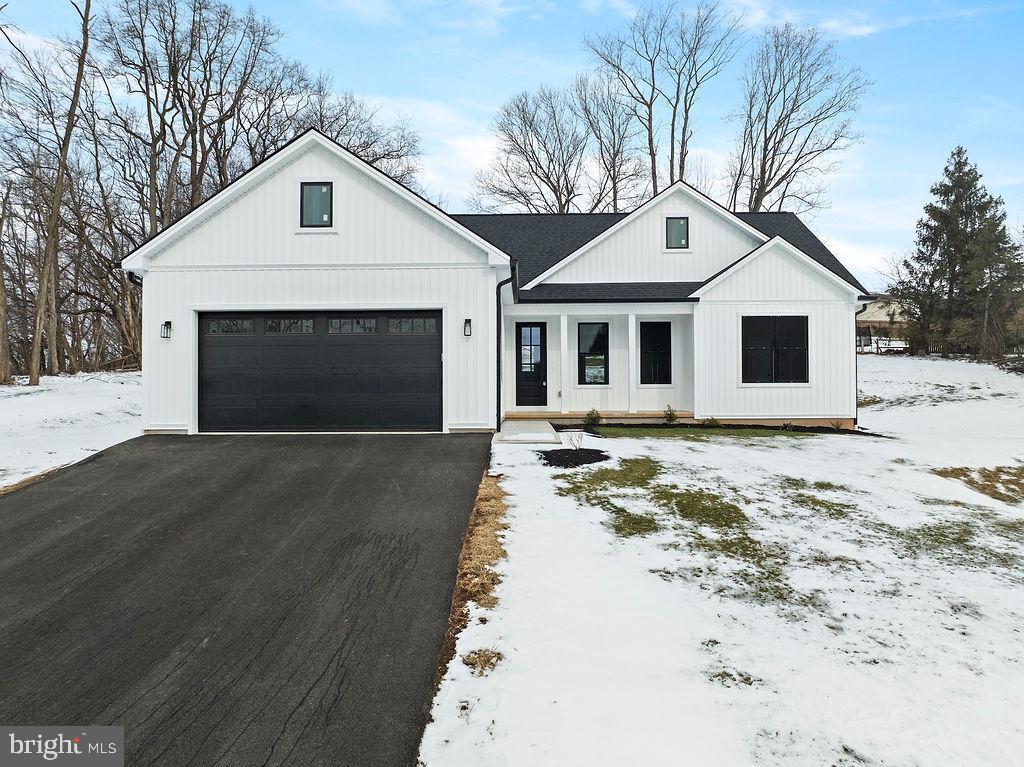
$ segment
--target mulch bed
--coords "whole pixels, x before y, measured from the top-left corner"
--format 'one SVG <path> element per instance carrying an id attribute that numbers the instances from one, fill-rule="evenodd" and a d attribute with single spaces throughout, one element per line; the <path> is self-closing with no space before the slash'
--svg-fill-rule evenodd
<path id="1" fill-rule="evenodd" d="M 560 468 L 574 468 L 603 461 L 610 459 L 610 455 L 604 451 L 590 448 L 570 449 L 562 449 L 537 451 L 545 465 Z"/>

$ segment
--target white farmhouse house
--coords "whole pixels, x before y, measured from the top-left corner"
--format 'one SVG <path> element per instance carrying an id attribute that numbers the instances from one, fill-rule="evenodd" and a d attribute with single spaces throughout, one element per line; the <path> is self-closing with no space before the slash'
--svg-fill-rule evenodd
<path id="1" fill-rule="evenodd" d="M 670 404 L 681 416 L 756 423 L 854 424 L 856 416 L 855 313 L 868 298 L 864 289 L 794 214 L 732 213 L 683 183 L 676 183 L 629 214 L 447 214 L 312 129 L 303 134 L 134 252 L 122 266 L 143 279 L 144 427 L 149 432 L 424 430 L 493 430 L 506 418 L 575 419 L 595 407 L 609 420 L 658 418 Z"/>

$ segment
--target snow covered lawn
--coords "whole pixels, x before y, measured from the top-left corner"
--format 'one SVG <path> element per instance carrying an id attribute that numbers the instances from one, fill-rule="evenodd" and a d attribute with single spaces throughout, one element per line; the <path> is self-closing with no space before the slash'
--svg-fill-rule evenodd
<path id="1" fill-rule="evenodd" d="M 14 386 L 0 386 L 0 488 L 14 484 L 30 476 L 80 460 L 101 449 L 141 434 L 141 373 L 96 373 L 44 378 L 39 387 L 28 387 L 22 379 Z"/>
<path id="2" fill-rule="evenodd" d="M 646 439 L 587 439 L 584 446 L 606 450 L 613 460 L 569 471 L 545 467 L 530 446 L 496 443 L 492 470 L 503 474 L 510 505 L 497 608 L 474 612 L 435 700 L 420 756 L 428 767 L 500 765 L 1020 765 L 1024 755 L 1024 378 L 966 362 L 866 356 L 860 359 L 861 397 L 876 403 L 861 410 L 861 425 L 891 438 L 839 435 Z M 483 648 L 504 655 L 493 671 L 477 677 L 460 657 Z"/>

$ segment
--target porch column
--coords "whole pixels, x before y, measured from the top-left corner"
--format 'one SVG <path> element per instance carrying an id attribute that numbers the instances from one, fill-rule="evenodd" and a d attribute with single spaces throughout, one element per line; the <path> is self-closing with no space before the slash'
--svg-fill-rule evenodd
<path id="1" fill-rule="evenodd" d="M 568 413 L 571 385 L 568 346 L 568 319 L 566 314 L 560 314 L 560 330 L 559 334 L 560 346 L 560 389 L 561 393 L 559 406 L 562 413 Z"/>
<path id="2" fill-rule="evenodd" d="M 628 413 L 637 413 L 637 389 L 639 377 L 638 372 L 637 339 L 637 326 L 635 314 L 628 314 L 628 341 L 627 345 L 628 363 Z"/>

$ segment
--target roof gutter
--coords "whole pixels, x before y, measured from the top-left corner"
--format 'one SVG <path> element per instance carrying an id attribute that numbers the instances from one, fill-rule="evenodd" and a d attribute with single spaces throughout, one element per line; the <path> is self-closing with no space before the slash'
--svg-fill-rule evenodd
<path id="1" fill-rule="evenodd" d="M 501 297 L 501 291 L 503 287 L 511 283 L 515 293 L 516 289 L 515 279 L 518 269 L 518 260 L 513 258 L 510 261 L 510 277 L 497 283 L 495 292 L 496 302 L 496 427 L 495 432 L 500 431 L 502 420 L 501 416 L 502 408 L 502 321 L 503 317 Z"/>

